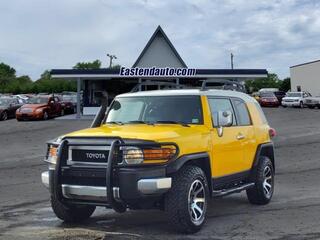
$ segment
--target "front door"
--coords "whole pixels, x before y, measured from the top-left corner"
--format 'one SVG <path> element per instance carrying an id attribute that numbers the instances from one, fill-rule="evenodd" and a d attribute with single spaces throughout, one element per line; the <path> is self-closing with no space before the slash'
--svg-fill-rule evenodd
<path id="1" fill-rule="evenodd" d="M 211 129 L 212 139 L 212 173 L 214 178 L 228 176 L 237 173 L 242 172 L 243 168 L 244 154 L 243 144 L 241 134 L 241 126 L 237 126 L 235 111 L 234 111 L 231 100 L 228 98 L 221 98 L 209 97 L 208 100 L 211 112 L 213 124 L 213 128 Z M 218 127 L 217 117 L 219 111 L 231 111 L 233 115 L 233 122 L 232 126 L 223 128 L 223 135 L 218 137 L 217 125 Z"/>

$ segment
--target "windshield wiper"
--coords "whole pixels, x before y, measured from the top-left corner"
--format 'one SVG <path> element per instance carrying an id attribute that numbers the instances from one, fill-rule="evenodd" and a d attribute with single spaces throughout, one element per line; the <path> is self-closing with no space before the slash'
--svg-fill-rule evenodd
<path id="1" fill-rule="evenodd" d="M 131 120 L 133 121 L 129 121 L 126 123 L 140 124 L 144 124 L 153 125 L 153 123 L 140 120 Z"/>
<path id="2" fill-rule="evenodd" d="M 155 123 L 171 124 L 179 124 L 185 127 L 191 127 L 186 123 L 177 121 L 167 120 L 162 120 L 160 121 L 156 121 Z"/>
<path id="3" fill-rule="evenodd" d="M 111 122 L 106 122 L 106 124 L 113 124 L 122 125 L 125 123 L 118 121 L 109 121 Z"/>

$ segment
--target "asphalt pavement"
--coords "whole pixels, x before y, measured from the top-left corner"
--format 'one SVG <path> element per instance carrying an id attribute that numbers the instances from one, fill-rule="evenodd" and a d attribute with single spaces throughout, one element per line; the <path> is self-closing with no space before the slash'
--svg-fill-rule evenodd
<path id="1" fill-rule="evenodd" d="M 274 140 L 276 148 L 276 173 L 275 192 L 272 202 L 265 206 L 254 206 L 249 204 L 244 193 L 228 196 L 224 198 L 212 200 L 209 205 L 208 220 L 201 231 L 193 235 L 184 235 L 178 234 L 168 225 L 165 213 L 160 211 L 128 211 L 122 215 L 100 207 L 87 223 L 73 225 L 67 225 L 57 219 L 50 208 L 48 191 L 41 185 L 40 174 L 47 168 L 43 161 L 46 141 L 62 134 L 86 127 L 90 125 L 90 121 L 64 120 L 56 120 L 29 122 L 18 122 L 14 120 L 0 122 L 0 239 L 48 239 L 52 240 L 61 239 L 155 239 L 268 239 L 281 240 L 320 239 L 320 120 L 320 109 L 264 108 L 268 120 L 271 126 L 277 130 L 278 135 Z"/>

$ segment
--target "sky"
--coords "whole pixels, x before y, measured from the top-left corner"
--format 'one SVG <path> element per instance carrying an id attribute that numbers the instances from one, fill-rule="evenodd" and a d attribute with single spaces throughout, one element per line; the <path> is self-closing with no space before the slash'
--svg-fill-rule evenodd
<path id="1" fill-rule="evenodd" d="M 320 59 L 320 1 L 316 0 L 189 0 L 182 1 L 162 0 L 111 0 L 12 0 L 0 2 L 0 61 L 10 65 L 17 70 L 17 75 L 28 75 L 34 80 L 38 79 L 41 73 L 47 69 L 64 68 L 72 68 L 77 62 L 101 59 L 103 67 L 107 67 L 109 63 L 106 53 L 115 54 L 117 58 L 114 63 L 130 68 L 159 24 L 161 26 L 189 68 L 230 68 L 230 53 L 234 53 L 234 68 L 265 68 L 270 72 L 277 73 L 281 79 L 289 76 L 289 66 Z"/>

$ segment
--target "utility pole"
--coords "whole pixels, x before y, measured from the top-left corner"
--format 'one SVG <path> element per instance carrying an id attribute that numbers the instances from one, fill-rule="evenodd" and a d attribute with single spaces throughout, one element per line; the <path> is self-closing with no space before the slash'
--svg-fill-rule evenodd
<path id="1" fill-rule="evenodd" d="M 230 56 L 231 58 L 231 69 L 234 69 L 234 63 L 233 62 L 234 56 L 232 52 Z"/>
<path id="2" fill-rule="evenodd" d="M 112 63 L 113 59 L 117 59 L 118 58 L 114 55 L 112 55 L 108 53 L 107 55 L 110 59 L 109 66 L 110 69 L 112 67 Z"/>

